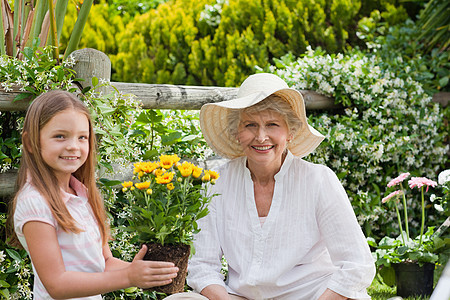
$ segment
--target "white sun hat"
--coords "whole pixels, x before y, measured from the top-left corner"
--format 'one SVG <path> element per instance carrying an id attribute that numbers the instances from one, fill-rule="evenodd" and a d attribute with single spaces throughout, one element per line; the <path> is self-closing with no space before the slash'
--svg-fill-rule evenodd
<path id="1" fill-rule="evenodd" d="M 209 103 L 202 106 L 200 113 L 200 124 L 203 135 L 207 143 L 215 153 L 222 157 L 230 159 L 236 158 L 244 155 L 243 149 L 237 140 L 235 136 L 231 136 L 226 128 L 229 126 L 228 119 L 228 113 L 233 109 L 243 109 L 256 104 L 273 94 L 277 95 L 290 104 L 295 114 L 300 120 L 302 125 L 288 145 L 288 149 L 295 155 L 299 157 L 304 157 L 313 151 L 321 142 L 325 137 L 308 124 L 307 121 L 304 100 L 300 92 L 294 89 L 288 87 L 285 81 L 273 74 L 265 73 L 259 73 L 250 76 L 242 83 L 238 91 L 236 99 L 214 103 Z"/>

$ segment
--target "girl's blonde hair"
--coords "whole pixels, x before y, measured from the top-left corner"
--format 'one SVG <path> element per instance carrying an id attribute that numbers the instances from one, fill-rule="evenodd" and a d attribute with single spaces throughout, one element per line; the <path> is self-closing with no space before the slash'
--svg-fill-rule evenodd
<path id="1" fill-rule="evenodd" d="M 70 214 L 63 200 L 58 181 L 52 170 L 44 161 L 41 154 L 40 137 L 41 129 L 57 114 L 66 110 L 74 110 L 85 115 L 89 123 L 89 152 L 85 163 L 72 175 L 86 186 L 88 190 L 88 200 L 98 224 L 103 244 L 107 243 L 109 232 L 104 204 L 96 185 L 95 175 L 96 155 L 96 142 L 91 118 L 88 110 L 82 101 L 70 92 L 59 90 L 52 90 L 39 96 L 32 102 L 27 111 L 22 132 L 22 156 L 16 186 L 16 194 L 9 206 L 8 222 L 9 244 L 16 247 L 22 248 L 14 231 L 13 219 L 18 195 L 28 179 L 46 200 L 54 217 L 61 228 L 67 232 L 79 233 L 83 230 L 78 228 L 76 222 Z"/>

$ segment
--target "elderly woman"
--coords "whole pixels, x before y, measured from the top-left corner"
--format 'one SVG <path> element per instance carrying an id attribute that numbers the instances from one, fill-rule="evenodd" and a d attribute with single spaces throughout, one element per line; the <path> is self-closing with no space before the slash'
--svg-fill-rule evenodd
<path id="1" fill-rule="evenodd" d="M 210 192 L 218 194 L 209 205 L 210 213 L 199 222 L 201 229 L 194 242 L 196 252 L 190 261 L 188 269 L 188 283 L 200 296 L 189 292 L 189 297 L 201 299 L 232 299 L 236 298 L 257 299 L 370 299 L 365 289 L 373 280 L 375 269 L 373 260 L 365 238 L 357 221 L 346 193 L 335 174 L 326 166 L 310 163 L 301 159 L 316 148 L 324 137 L 307 123 L 303 97 L 299 92 L 289 88 L 285 82 L 275 75 L 262 73 L 248 77 L 239 88 L 237 99 L 203 106 L 200 113 L 201 128 L 207 143 L 220 156 L 231 159 L 220 170 L 221 178 Z M 228 263 L 228 275 L 226 281 L 221 273 L 223 255 Z"/>

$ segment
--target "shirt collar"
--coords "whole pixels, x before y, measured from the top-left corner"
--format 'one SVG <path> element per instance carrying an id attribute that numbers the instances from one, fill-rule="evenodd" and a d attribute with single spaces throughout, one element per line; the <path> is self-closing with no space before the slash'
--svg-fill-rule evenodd
<path id="1" fill-rule="evenodd" d="M 75 191 L 77 195 L 73 195 L 62 190 L 62 194 L 63 200 L 65 203 L 71 199 L 73 197 L 78 197 L 84 201 L 82 202 L 87 202 L 87 188 L 77 179 L 72 175 L 70 179 L 69 186 Z"/>
<path id="2" fill-rule="evenodd" d="M 276 180 L 283 177 L 287 172 L 294 159 L 294 155 L 288 150 L 287 149 L 287 153 L 283 163 L 278 173 L 276 173 L 274 177 L 275 179 Z"/>

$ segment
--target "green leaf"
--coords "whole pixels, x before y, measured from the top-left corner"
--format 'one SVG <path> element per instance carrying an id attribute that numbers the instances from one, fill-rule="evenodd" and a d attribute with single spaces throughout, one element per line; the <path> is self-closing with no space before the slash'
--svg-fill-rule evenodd
<path id="1" fill-rule="evenodd" d="M 94 76 L 93 78 L 92 76 L 92 86 L 95 87 L 98 85 L 99 81 L 99 79 L 98 78 Z"/>
<path id="2" fill-rule="evenodd" d="M 194 140 L 198 137 L 195 135 L 189 135 L 184 137 L 180 140 L 184 142 Z"/>
<path id="3" fill-rule="evenodd" d="M 111 187 L 112 186 L 120 185 L 122 182 L 123 181 L 115 180 L 110 180 L 106 178 L 100 178 L 99 180 L 103 185 Z"/>
<path id="4" fill-rule="evenodd" d="M 17 261 L 21 261 L 22 259 L 19 253 L 13 249 L 5 249 L 9 256 L 15 260 Z"/>
<path id="5" fill-rule="evenodd" d="M 3 280 L 0 280 L 0 287 L 10 287 L 10 284 Z"/>
<path id="6" fill-rule="evenodd" d="M 389 267 L 383 266 L 379 271 L 384 283 L 389 286 L 394 286 L 396 282 L 395 279 L 395 271 L 393 267 L 391 266 Z"/>
<path id="7" fill-rule="evenodd" d="M 6 300 L 7 299 L 10 299 L 10 294 L 8 289 L 1 289 L 0 292 L 0 294 L 4 296 Z"/>
<path id="8" fill-rule="evenodd" d="M 369 246 L 373 247 L 377 247 L 377 244 L 374 238 L 373 237 L 369 237 L 366 239 L 368 244 L 369 244 Z"/>
<path id="9" fill-rule="evenodd" d="M 159 153 L 157 149 L 154 149 L 146 151 L 144 155 L 143 154 L 143 159 L 145 160 L 149 160 L 152 159 L 158 155 Z"/>
<path id="10" fill-rule="evenodd" d="M 98 105 L 97 108 L 100 109 L 102 115 L 111 115 L 116 111 L 115 108 L 113 108 L 106 106 L 102 105 Z"/>
<path id="11" fill-rule="evenodd" d="M 439 80 L 439 84 L 441 87 L 445 87 L 448 83 L 449 81 L 449 77 L 447 76 L 445 77 L 444 77 Z"/>
<path id="12" fill-rule="evenodd" d="M 33 95 L 30 93 L 22 93 L 18 94 L 18 95 L 14 97 L 13 102 L 23 100 L 31 97 Z"/>
<path id="13" fill-rule="evenodd" d="M 168 146 L 166 145 L 171 145 L 175 143 L 182 135 L 182 133 L 180 132 L 173 132 L 163 136 L 162 135 L 161 140 L 162 144 Z"/>

